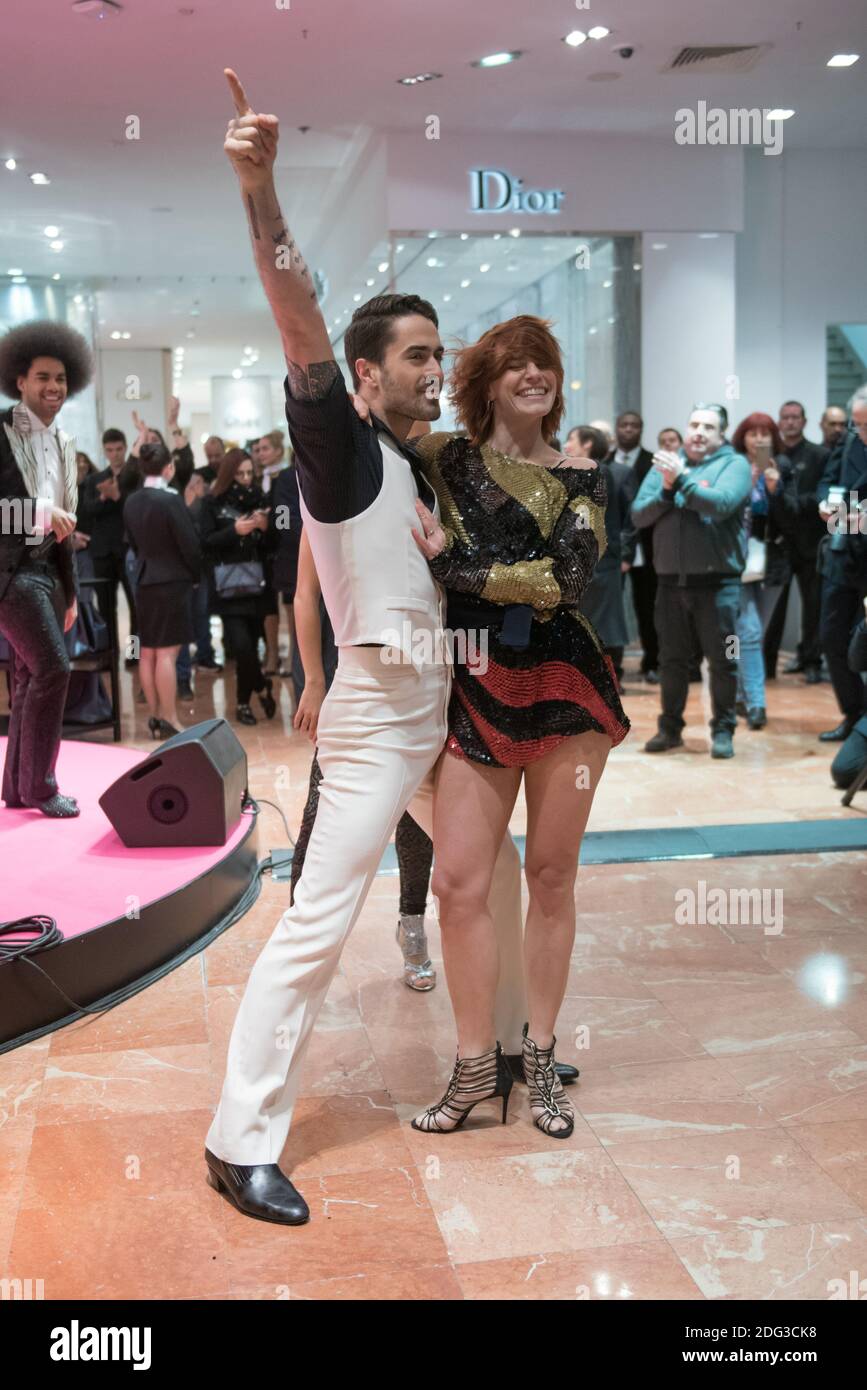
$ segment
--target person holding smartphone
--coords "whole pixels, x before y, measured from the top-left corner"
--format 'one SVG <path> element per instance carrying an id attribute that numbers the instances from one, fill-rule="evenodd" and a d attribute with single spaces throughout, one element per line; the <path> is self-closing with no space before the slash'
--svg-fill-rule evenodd
<path id="1" fill-rule="evenodd" d="M 746 564 L 742 576 L 741 595 L 736 628 L 739 644 L 738 691 L 737 713 L 745 716 L 750 729 L 757 730 L 767 725 L 763 639 L 781 594 L 792 575 L 785 541 L 785 502 L 781 471 L 782 442 L 776 422 L 767 414 L 755 412 L 743 420 L 734 433 L 732 443 L 735 450 L 745 455 L 751 467 L 751 489 L 744 515 L 747 544 Z"/>
<path id="2" fill-rule="evenodd" d="M 258 653 L 259 638 L 264 638 L 264 620 L 268 606 L 266 590 L 266 559 L 275 538 L 268 525 L 269 510 L 264 494 L 255 482 L 252 459 L 246 452 L 235 447 L 221 459 L 217 480 L 202 501 L 201 534 L 203 549 L 212 566 L 216 609 L 223 622 L 224 639 L 230 644 L 236 662 L 237 722 L 250 726 L 258 722 L 249 702 L 256 692 L 266 718 L 273 719 L 277 708 L 272 689 L 272 680 L 264 675 Z"/>

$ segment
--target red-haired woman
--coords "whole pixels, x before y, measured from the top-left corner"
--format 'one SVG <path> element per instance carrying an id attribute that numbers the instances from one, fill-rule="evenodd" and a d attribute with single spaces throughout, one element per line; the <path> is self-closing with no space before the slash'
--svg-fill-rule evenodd
<path id="1" fill-rule="evenodd" d="M 416 444 L 439 499 L 442 525 L 419 503 L 424 535 L 413 533 L 448 595 L 448 629 L 454 634 L 455 662 L 447 745 L 438 765 L 434 820 L 435 865 L 432 889 L 439 899 L 444 962 L 459 1037 L 456 1066 L 443 1099 L 412 1122 L 416 1129 L 439 1132 L 457 1128 L 477 1101 L 502 1096 L 504 1116 L 512 1079 L 494 1032 L 494 1002 L 498 965 L 494 926 L 486 905 L 497 854 L 523 778 L 527 808 L 525 868 L 529 891 L 525 954 L 529 1017 L 524 1029 L 523 1060 L 534 1122 L 544 1133 L 562 1139 L 572 1133 L 574 1117 L 554 1068 L 555 1022 L 564 997 L 575 930 L 575 884 L 581 840 L 610 748 L 625 737 L 629 727 L 618 697 L 613 668 L 578 605 L 605 544 L 605 484 L 595 464 L 570 458 L 551 446 L 563 413 L 563 368 L 558 344 L 543 320 L 525 314 L 491 328 L 477 343 L 458 352 L 450 395 L 465 435 L 431 434 Z"/>
<path id="2" fill-rule="evenodd" d="M 739 643 L 738 681 L 738 713 L 745 716 L 750 729 L 757 730 L 767 725 L 763 639 L 781 592 L 790 577 L 790 565 L 785 545 L 786 503 L 780 468 L 783 452 L 782 442 L 776 422 L 767 414 L 755 412 L 742 421 L 733 435 L 732 444 L 736 452 L 746 456 L 752 467 L 752 488 L 744 519 L 748 540 L 747 566 L 742 576 L 741 598 L 736 630 Z"/>

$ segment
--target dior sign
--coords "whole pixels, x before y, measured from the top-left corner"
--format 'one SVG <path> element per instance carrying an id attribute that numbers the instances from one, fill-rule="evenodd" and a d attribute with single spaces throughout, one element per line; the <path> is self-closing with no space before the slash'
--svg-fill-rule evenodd
<path id="1" fill-rule="evenodd" d="M 483 168 L 470 170 L 471 210 L 480 213 L 488 212 L 495 213 L 509 212 L 537 214 L 543 213 L 554 214 L 561 212 L 560 205 L 565 193 L 561 190 L 524 189 L 522 179 L 514 177 L 501 170 Z"/>

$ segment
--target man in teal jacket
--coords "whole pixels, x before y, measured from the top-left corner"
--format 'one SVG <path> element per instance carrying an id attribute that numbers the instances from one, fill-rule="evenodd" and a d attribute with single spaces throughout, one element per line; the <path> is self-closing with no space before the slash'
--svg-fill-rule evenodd
<path id="1" fill-rule="evenodd" d="M 749 462 L 723 440 L 720 407 L 694 407 L 681 449 L 674 453 L 658 451 L 633 504 L 632 519 L 637 528 L 653 527 L 653 559 L 659 581 L 654 616 L 660 643 L 661 712 L 657 734 L 645 745 L 645 752 L 659 752 L 682 746 L 683 713 L 688 695 L 689 670 L 696 637 L 710 667 L 712 757 L 733 757 L 733 733 L 736 726 L 737 656 L 736 622 L 746 545 L 743 517 L 752 482 Z"/>

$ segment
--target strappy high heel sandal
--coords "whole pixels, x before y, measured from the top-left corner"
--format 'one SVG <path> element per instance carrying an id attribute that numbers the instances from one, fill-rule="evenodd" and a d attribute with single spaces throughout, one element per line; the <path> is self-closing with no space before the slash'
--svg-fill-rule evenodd
<path id="1" fill-rule="evenodd" d="M 509 1098 L 514 1080 L 498 1041 L 493 1050 L 474 1058 L 457 1058 L 447 1089 L 440 1102 L 412 1120 L 411 1124 L 414 1129 L 429 1133 L 449 1133 L 460 1128 L 475 1105 L 485 1100 L 497 1097 L 503 1100 L 502 1123 L 506 1122 Z"/>
<path id="2" fill-rule="evenodd" d="M 568 1138 L 574 1131 L 574 1115 L 554 1068 L 555 1037 L 549 1048 L 539 1048 L 528 1036 L 528 1024 L 524 1023 L 522 1049 L 525 1079 L 527 1084 L 533 1122 L 547 1136 L 559 1139 Z"/>

